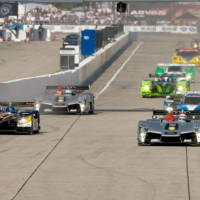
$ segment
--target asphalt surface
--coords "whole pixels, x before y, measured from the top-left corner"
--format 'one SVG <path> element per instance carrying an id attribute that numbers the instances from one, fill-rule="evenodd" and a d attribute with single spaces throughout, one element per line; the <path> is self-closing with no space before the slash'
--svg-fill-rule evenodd
<path id="1" fill-rule="evenodd" d="M 138 41 L 131 45 L 93 85 L 91 91 L 97 95 L 137 47 L 141 45 L 113 82 L 96 100 L 96 113 L 92 115 L 43 115 L 41 121 L 41 133 L 36 135 L 0 135 L 0 199 L 5 200 L 84 200 L 187 200 L 200 200 L 199 188 L 200 182 L 200 147 L 174 146 L 161 146 L 139 147 L 137 143 L 137 121 L 151 117 L 151 108 L 160 108 L 164 99 L 142 99 L 139 94 L 140 81 L 148 76 L 159 62 L 170 62 L 171 55 L 177 46 L 186 42 L 188 46 L 193 36 L 173 35 L 167 34 L 161 35 L 145 34 L 140 36 Z M 195 89 L 199 88 L 198 78 L 200 74 L 198 69 L 196 82 L 191 87 Z"/>
<path id="2" fill-rule="evenodd" d="M 52 42 L 32 42 L 28 43 L 22 42 L 16 43 L 10 42 L 6 42 L 0 43 L 1 48 L 0 59 L 0 67 L 1 71 L 0 76 L 0 80 L 1 82 L 28 77 L 41 75 L 55 72 L 59 70 L 59 49 L 62 43 L 60 39 Z"/>

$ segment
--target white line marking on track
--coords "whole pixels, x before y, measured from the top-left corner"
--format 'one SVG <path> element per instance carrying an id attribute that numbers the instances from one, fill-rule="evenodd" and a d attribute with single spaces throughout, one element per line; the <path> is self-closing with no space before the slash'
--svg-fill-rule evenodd
<path id="1" fill-rule="evenodd" d="M 96 100 L 107 88 L 108 88 L 118 75 L 124 68 L 126 65 L 135 54 L 139 48 L 140 48 L 143 43 L 144 42 L 140 42 L 128 58 L 116 72 L 113 76 L 102 89 L 102 90 L 97 93 L 95 97 Z"/>

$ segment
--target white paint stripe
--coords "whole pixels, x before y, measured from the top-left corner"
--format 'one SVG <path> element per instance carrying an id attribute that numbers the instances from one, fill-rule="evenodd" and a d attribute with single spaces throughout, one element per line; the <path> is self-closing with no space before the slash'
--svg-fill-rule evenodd
<path id="1" fill-rule="evenodd" d="M 95 59 L 95 57 L 101 54 L 110 48 L 119 41 L 123 38 L 127 36 L 127 34 L 125 34 L 121 35 L 118 39 L 117 37 L 116 42 L 112 43 L 110 43 L 103 48 L 96 52 L 94 56 L 90 56 L 82 61 L 79 66 L 72 70 L 62 71 L 50 74 L 41 75 L 37 76 L 21 78 L 8 81 L 2 82 L 0 83 L 10 83 L 19 82 L 25 80 L 41 78 L 51 78 L 52 76 L 64 74 L 69 73 L 74 73 L 84 67 L 85 67 L 85 65 Z"/>
<path id="2" fill-rule="evenodd" d="M 113 76 L 102 89 L 102 90 L 95 95 L 95 99 L 96 99 L 108 88 L 118 75 L 124 68 L 126 65 L 135 54 L 139 48 L 140 48 L 143 43 L 144 42 L 140 42 L 128 58 L 116 72 Z"/>
<path id="3" fill-rule="evenodd" d="M 53 76 L 67 73 L 68 72 L 70 71 L 65 72 L 67 71 L 62 71 L 64 72 L 60 71 L 62 72 L 58 72 L 51 74 L 40 75 L 38 76 L 28 77 L 17 79 L 12 80 L 3 82 L 0 83 L 11 83 L 18 82 L 24 80 L 32 79 L 41 78 L 48 78 L 46 77 L 51 78 Z"/>

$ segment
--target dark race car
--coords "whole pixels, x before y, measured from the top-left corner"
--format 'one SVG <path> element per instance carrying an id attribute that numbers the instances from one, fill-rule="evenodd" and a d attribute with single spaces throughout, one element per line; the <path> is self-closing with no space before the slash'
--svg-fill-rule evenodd
<path id="1" fill-rule="evenodd" d="M 155 110 L 153 113 L 152 119 L 143 120 L 138 122 L 138 144 L 140 145 L 163 144 L 186 144 L 199 145 L 200 143 L 200 111 L 192 111 L 184 112 L 180 111 L 168 112 L 164 110 Z"/>
<path id="2" fill-rule="evenodd" d="M 8 133 L 6 132 L 13 133 L 24 133 L 29 134 L 38 133 L 40 129 L 40 116 L 38 111 L 33 109 L 34 103 L 32 102 L 14 102 L 10 103 L 4 102 L 0 102 L 1 107 L 0 108 L 0 132 L 3 133 Z"/>
<path id="3" fill-rule="evenodd" d="M 47 86 L 45 92 L 42 96 L 37 99 L 37 104 L 38 110 L 43 113 L 51 113 L 55 112 L 66 113 L 89 114 L 92 114 L 94 111 L 94 96 L 92 93 L 86 92 L 84 91 L 89 89 L 89 87 L 87 86 L 61 86 L 57 85 L 59 86 Z"/>

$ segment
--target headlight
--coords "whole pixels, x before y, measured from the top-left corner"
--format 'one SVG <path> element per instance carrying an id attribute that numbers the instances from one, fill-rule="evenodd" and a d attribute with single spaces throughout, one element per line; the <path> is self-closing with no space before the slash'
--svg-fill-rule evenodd
<path id="1" fill-rule="evenodd" d="M 85 104 L 81 103 L 80 106 L 81 111 L 83 112 L 84 111 L 86 107 Z"/>
<path id="2" fill-rule="evenodd" d="M 186 77 L 187 80 L 191 80 L 192 76 L 191 74 L 187 74 Z"/>
<path id="3" fill-rule="evenodd" d="M 151 87 L 147 85 L 145 85 L 144 88 L 146 90 L 151 90 Z"/>
<path id="4" fill-rule="evenodd" d="M 147 130 L 146 128 L 141 128 L 140 131 L 139 138 L 141 142 L 145 142 L 145 141 Z"/>
<path id="5" fill-rule="evenodd" d="M 179 92 L 183 92 L 184 91 L 184 87 L 182 86 L 178 86 L 177 89 Z"/>
<path id="6" fill-rule="evenodd" d="M 198 48 L 198 47 L 197 43 L 194 43 L 193 46 L 193 48 Z"/>
<path id="7" fill-rule="evenodd" d="M 198 129 L 197 128 L 196 133 L 197 142 L 200 142 L 200 129 Z"/>
<path id="8" fill-rule="evenodd" d="M 19 123 L 22 124 L 30 123 L 32 120 L 32 116 L 26 116 L 28 117 L 23 117 L 19 119 Z"/>

